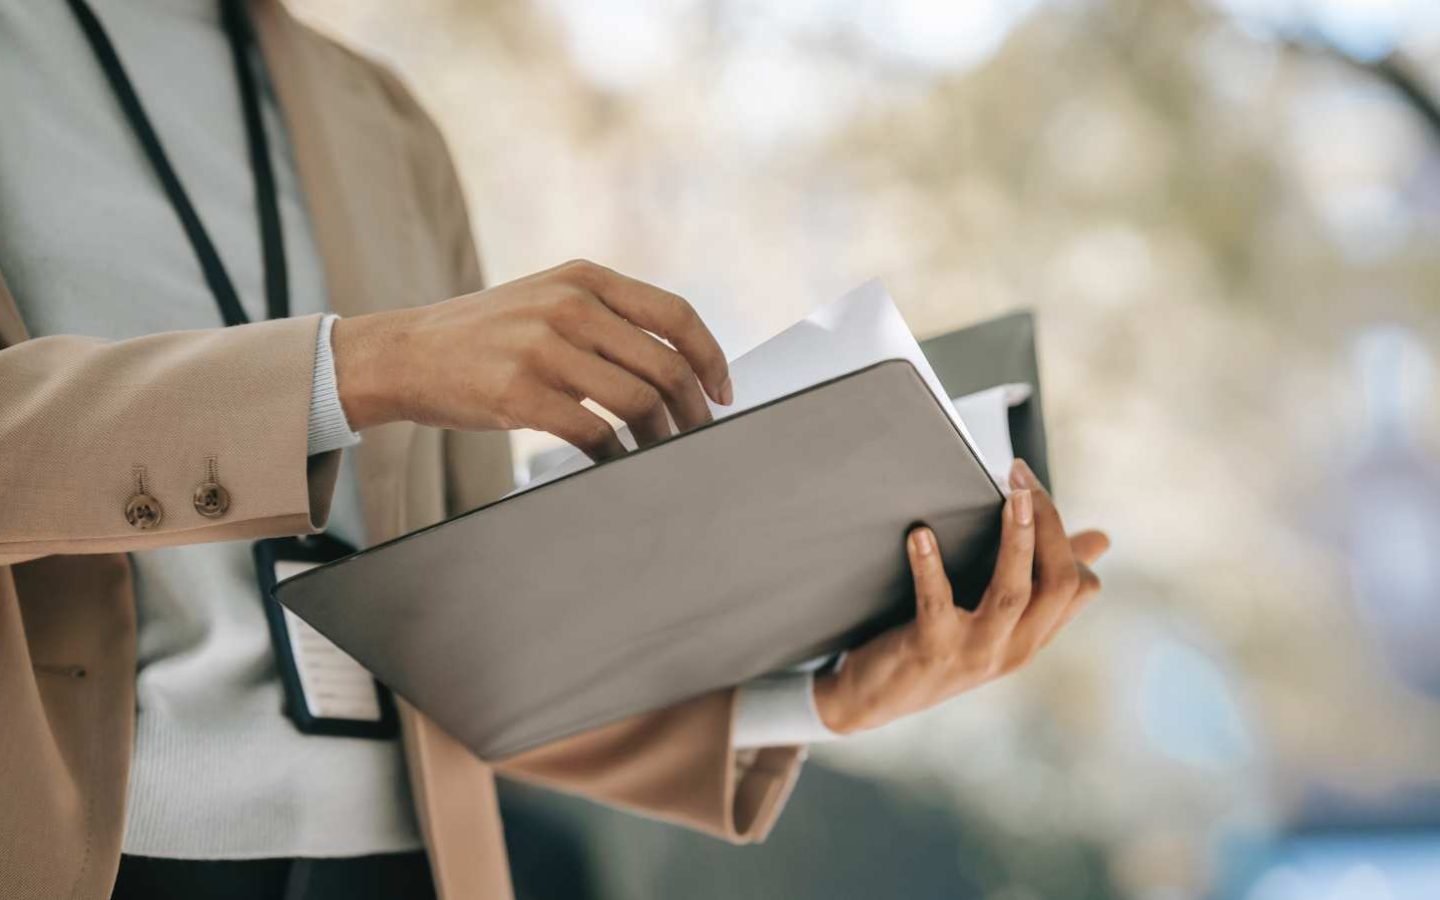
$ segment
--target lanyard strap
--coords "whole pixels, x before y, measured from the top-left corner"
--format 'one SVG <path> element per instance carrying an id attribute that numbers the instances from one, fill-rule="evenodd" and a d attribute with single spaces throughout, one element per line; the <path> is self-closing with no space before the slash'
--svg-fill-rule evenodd
<path id="1" fill-rule="evenodd" d="M 217 251 L 168 158 L 113 45 L 98 18 L 85 0 L 69 0 L 70 6 L 95 55 L 126 118 L 183 227 L 226 325 L 247 324 L 250 320 Z M 283 318 L 289 315 L 288 280 L 276 188 L 254 71 L 249 60 L 250 24 L 242 0 L 221 0 L 222 20 L 229 39 L 242 103 L 254 186 L 265 275 L 267 317 Z"/>

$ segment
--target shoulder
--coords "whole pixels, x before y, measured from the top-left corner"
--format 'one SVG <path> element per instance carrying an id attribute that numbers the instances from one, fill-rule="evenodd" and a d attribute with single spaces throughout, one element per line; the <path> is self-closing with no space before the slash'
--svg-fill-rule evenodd
<path id="1" fill-rule="evenodd" d="M 319 25 L 306 21 L 287 9 L 283 3 L 278 3 L 296 52 L 305 59 L 307 68 L 317 77 L 331 83 L 339 82 L 370 95 L 396 117 L 401 125 L 410 126 L 428 145 L 426 149 L 444 151 L 444 142 L 435 120 L 418 99 L 400 74 L 389 64 L 361 51 Z"/>
<path id="2" fill-rule="evenodd" d="M 315 113 L 326 118 L 334 149 L 344 148 L 344 157 L 352 161 L 350 184 L 356 190 L 386 194 L 381 182 L 395 187 L 387 195 L 406 198 L 399 213 L 414 209 L 416 226 L 429 235 L 421 243 L 442 256 L 436 261 L 448 278 L 440 290 L 447 296 L 478 289 L 480 279 L 463 187 L 444 136 L 435 121 L 403 79 L 389 65 L 358 50 L 314 24 L 304 22 L 284 8 L 279 0 L 254 0 L 274 15 L 272 37 L 280 54 L 288 53 L 303 72 Z"/>

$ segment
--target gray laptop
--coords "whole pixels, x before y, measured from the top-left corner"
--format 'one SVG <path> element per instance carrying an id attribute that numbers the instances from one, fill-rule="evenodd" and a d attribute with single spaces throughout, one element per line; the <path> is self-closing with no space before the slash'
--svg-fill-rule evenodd
<path id="1" fill-rule="evenodd" d="M 911 614 L 913 600 L 903 542 L 909 526 L 922 521 L 935 528 L 961 604 L 973 607 L 988 577 L 998 539 L 1001 493 L 908 361 L 895 360 L 866 368 L 472 511 L 279 583 L 275 596 L 482 758 L 495 760 L 625 716 L 661 707 L 854 645 Z M 1027 316 L 1002 330 L 1026 329 L 1025 339 L 1006 352 L 1013 372 L 992 363 L 998 381 L 1035 379 Z M 947 368 L 974 376 L 971 365 L 956 363 Z M 988 346 L 976 332 L 970 350 Z M 944 364 L 935 367 L 954 393 Z"/>

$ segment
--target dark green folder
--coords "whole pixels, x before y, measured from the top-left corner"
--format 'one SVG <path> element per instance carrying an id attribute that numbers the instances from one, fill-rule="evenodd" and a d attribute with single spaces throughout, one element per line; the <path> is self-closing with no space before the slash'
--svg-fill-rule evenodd
<path id="1" fill-rule="evenodd" d="M 1033 314 L 1027 311 L 1021 311 L 921 341 L 921 348 L 950 397 L 959 397 L 1002 384 L 1025 383 L 1032 386 L 1033 392 L 1028 400 L 1010 410 L 1009 421 L 1012 444 L 1016 457 L 1025 459 L 1046 487 L 1053 489 L 1049 473 Z"/>

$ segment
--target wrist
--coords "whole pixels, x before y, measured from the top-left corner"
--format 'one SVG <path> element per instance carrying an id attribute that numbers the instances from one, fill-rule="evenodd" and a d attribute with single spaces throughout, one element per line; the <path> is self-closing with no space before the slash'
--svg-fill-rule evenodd
<path id="1" fill-rule="evenodd" d="M 346 419 L 354 431 L 360 431 L 398 419 L 394 380 L 387 375 L 388 364 L 393 356 L 386 313 L 379 313 L 335 320 L 331 336 L 337 391 Z"/>
<path id="2" fill-rule="evenodd" d="M 816 711 L 825 727 L 837 734 L 848 734 L 857 730 L 856 718 L 847 701 L 840 679 L 840 673 L 832 672 L 815 676 L 813 687 Z"/>

